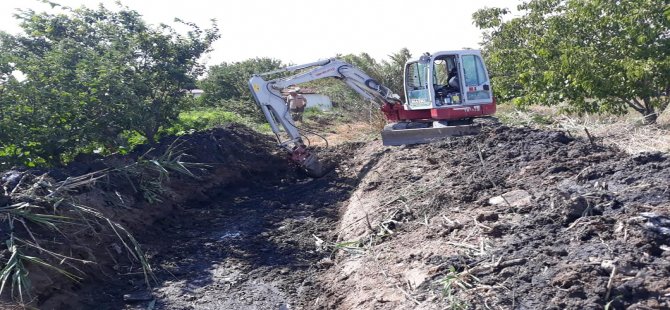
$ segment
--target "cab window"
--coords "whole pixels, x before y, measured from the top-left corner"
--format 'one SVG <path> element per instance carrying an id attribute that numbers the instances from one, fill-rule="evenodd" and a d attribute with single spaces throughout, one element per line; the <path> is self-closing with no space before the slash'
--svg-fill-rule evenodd
<path id="1" fill-rule="evenodd" d="M 411 107 L 422 107 L 431 105 L 430 96 L 428 89 L 428 66 L 430 63 L 415 62 L 408 64 L 406 70 L 407 92 L 406 96 Z"/>
<path id="2" fill-rule="evenodd" d="M 408 85 L 410 88 L 410 90 L 418 90 L 427 88 L 427 74 L 426 65 L 418 62 L 415 62 L 408 65 L 407 75 Z"/>
<path id="3" fill-rule="evenodd" d="M 434 61 L 434 74 L 433 76 L 434 84 L 442 85 L 446 85 L 448 82 L 448 78 L 449 68 L 447 62 L 447 60 L 441 59 Z"/>
<path id="4" fill-rule="evenodd" d="M 465 81 L 466 86 L 476 86 L 484 84 L 487 82 L 486 74 L 481 60 L 478 56 L 474 55 L 463 55 L 462 58 Z"/>

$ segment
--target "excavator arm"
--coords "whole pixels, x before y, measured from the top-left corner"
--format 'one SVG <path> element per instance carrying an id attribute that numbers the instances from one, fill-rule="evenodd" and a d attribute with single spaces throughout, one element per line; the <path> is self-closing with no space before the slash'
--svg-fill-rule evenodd
<path id="1" fill-rule="evenodd" d="M 281 94 L 281 90 L 293 85 L 297 85 L 324 78 L 335 78 L 340 80 L 363 97 L 376 102 L 383 107 L 401 104 L 399 97 L 389 89 L 370 77 L 366 73 L 352 65 L 338 59 L 330 59 L 306 64 L 287 67 L 282 69 L 252 76 L 249 82 L 250 89 L 256 102 L 269 123 L 272 130 L 276 136 L 280 146 L 289 152 L 292 160 L 305 169 L 310 176 L 319 177 L 325 173 L 321 163 L 315 154 L 308 150 L 302 140 L 299 129 L 295 124 L 289 114 L 289 108 Z M 300 70 L 306 70 L 292 76 L 265 81 L 263 76 L 285 72 L 295 72 Z M 288 136 L 288 140 L 282 140 L 281 133 L 280 125 Z"/>

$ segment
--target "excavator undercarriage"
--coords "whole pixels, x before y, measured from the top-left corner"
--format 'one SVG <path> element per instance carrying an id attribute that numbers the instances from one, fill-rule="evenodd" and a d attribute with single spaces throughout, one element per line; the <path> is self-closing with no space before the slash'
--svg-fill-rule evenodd
<path id="1" fill-rule="evenodd" d="M 474 124 L 470 121 L 460 123 L 470 123 L 468 124 L 460 124 L 448 125 L 438 121 L 434 121 L 433 124 L 417 122 L 403 122 L 387 124 L 384 128 L 381 133 L 383 145 L 390 146 L 394 146 L 431 143 L 445 138 L 454 136 L 475 135 L 480 132 L 482 126 Z"/>

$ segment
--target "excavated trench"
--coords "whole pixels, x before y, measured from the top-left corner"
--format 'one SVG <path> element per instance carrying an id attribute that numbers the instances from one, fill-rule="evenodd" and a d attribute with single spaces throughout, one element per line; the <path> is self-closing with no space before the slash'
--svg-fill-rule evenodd
<path id="1" fill-rule="evenodd" d="M 196 137 L 191 146 L 194 161 L 211 163 L 199 180 L 177 179 L 171 187 L 174 193 L 162 213 L 147 205 L 122 218 L 142 243 L 157 278 L 148 291 L 141 274 L 114 269 L 70 289 L 45 294 L 41 304 L 44 308 L 119 309 L 533 309 L 637 309 L 670 308 L 670 158 L 661 152 L 632 155 L 556 132 L 491 125 L 478 136 L 451 138 L 435 144 L 385 148 L 379 141 L 341 144 L 318 152 L 334 169 L 321 179 L 309 179 L 287 164 L 269 139 L 238 126 Z"/>

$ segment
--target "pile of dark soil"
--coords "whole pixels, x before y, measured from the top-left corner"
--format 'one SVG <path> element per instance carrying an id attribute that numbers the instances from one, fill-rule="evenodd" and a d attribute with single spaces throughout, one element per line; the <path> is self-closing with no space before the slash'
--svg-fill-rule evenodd
<path id="1" fill-rule="evenodd" d="M 95 262 L 67 266 L 42 251 L 26 248 L 26 252 L 34 256 L 51 258 L 51 263 L 84 278 L 84 282 L 76 283 L 56 272 L 27 263 L 33 290 L 31 305 L 45 309 L 72 309 L 81 304 L 75 292 L 92 283 L 104 283 L 125 274 L 143 274 L 141 266 L 122 250 L 124 246 L 103 217 L 120 224 L 133 235 L 140 236 L 159 233 L 164 227 L 156 224 L 166 217 L 178 214 L 185 202 L 208 201 L 210 192 L 222 187 L 243 186 L 263 180 L 296 178 L 296 168 L 289 165 L 282 154 L 278 154 L 274 141 L 243 126 L 232 125 L 227 127 L 214 129 L 179 137 L 168 137 L 152 147 L 143 147 L 128 155 L 107 157 L 81 156 L 66 168 L 47 170 L 16 170 L 3 173 L 2 185 L 4 192 L 0 200 L 3 205 L 14 205 L 18 203 L 40 201 L 40 196 L 48 196 L 53 189 L 83 175 L 81 186 L 74 186 L 61 194 L 64 201 L 84 206 L 100 213 L 102 217 L 87 217 L 86 221 L 103 222 L 95 224 L 88 229 L 82 224 L 58 224 L 59 230 L 44 229 L 39 223 L 26 222 L 31 231 L 5 221 L 2 231 L 19 235 L 28 240 L 48 240 L 48 249 L 75 258 Z M 70 216 L 57 209 L 65 208 L 41 203 L 44 210 L 32 212 L 45 214 Z M 163 163 L 166 159 L 176 166 L 188 168 L 190 172 L 179 172 Z M 14 188 L 30 192 L 30 195 L 10 195 Z M 7 260 L 11 253 L 4 251 L 3 255 Z M 7 301 L 10 294 L 4 294 Z M 166 174 L 158 173 L 164 169 Z"/>
<path id="2" fill-rule="evenodd" d="M 335 242 L 354 241 L 355 248 L 345 248 L 335 256 L 335 266 L 320 277 L 327 295 L 313 308 L 368 309 L 463 309 L 467 308 L 578 309 L 669 308 L 670 303 L 670 160 L 667 155 L 659 153 L 632 155 L 568 136 L 564 133 L 501 126 L 484 130 L 480 136 L 449 139 L 436 144 L 387 149 L 373 143 L 360 151 L 356 164 L 371 169 L 349 201 L 337 231 L 332 237 Z"/>
<path id="3" fill-rule="evenodd" d="M 670 157 L 659 153 L 631 155 L 559 132 L 492 126 L 477 136 L 450 138 L 436 144 L 386 148 L 379 142 L 347 143 L 319 151 L 319 156 L 333 169 L 321 179 L 309 179 L 289 164 L 270 139 L 239 126 L 189 135 L 181 145 L 194 162 L 208 163 L 208 168 L 194 170 L 199 178 L 173 175 L 160 203 L 147 203 L 141 194 L 115 176 L 75 196 L 130 228 L 146 250 L 157 279 L 149 291 L 136 267 L 115 258 L 101 258 L 107 269 L 77 286 L 44 291 L 36 305 L 43 308 L 120 309 L 542 309 L 670 308 Z M 102 160 L 106 167 L 127 164 L 148 151 L 143 149 L 132 157 Z M 174 141 L 167 140 L 149 154 L 159 156 Z M 79 173 L 89 172 L 99 161 L 80 163 Z M 100 244 L 95 253 L 108 253 L 109 244 Z M 119 207 L 117 193 L 129 207 Z"/>

